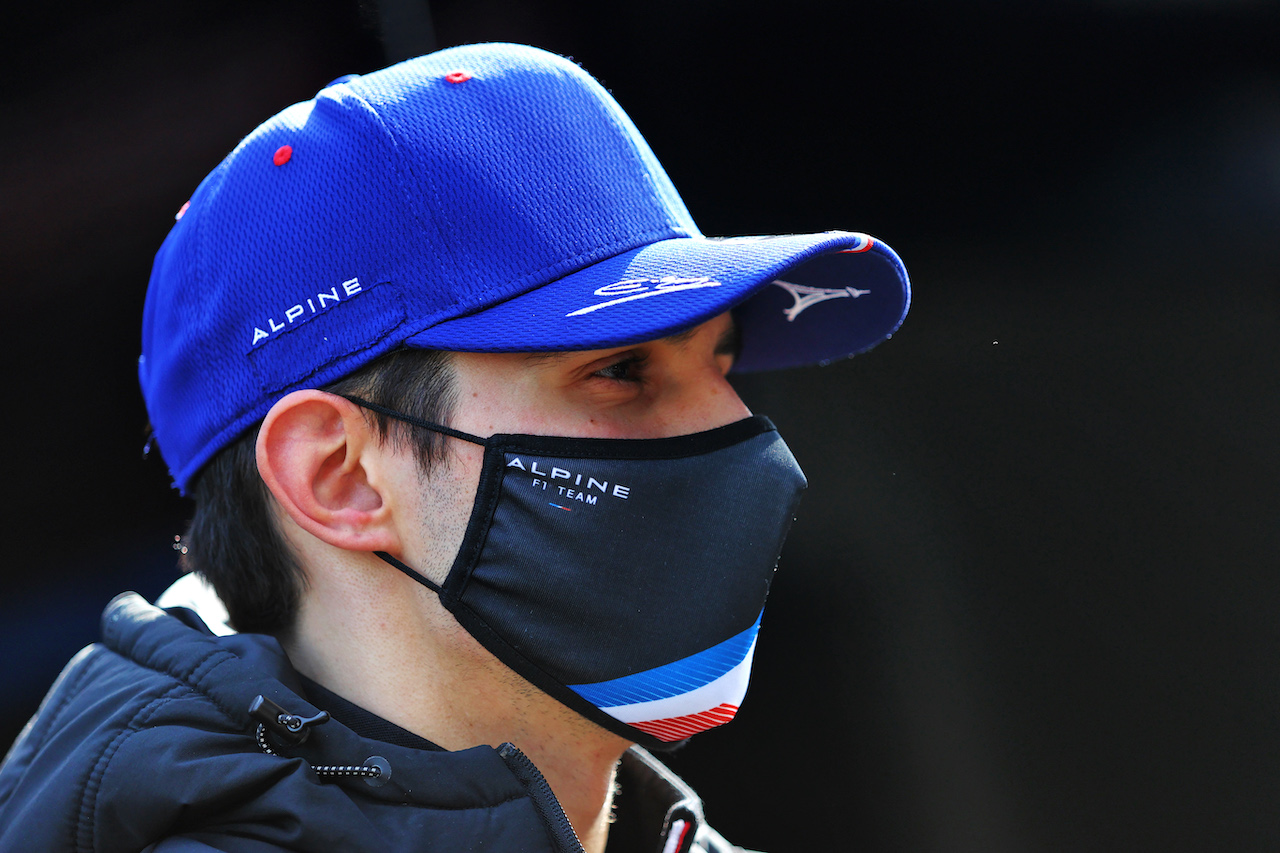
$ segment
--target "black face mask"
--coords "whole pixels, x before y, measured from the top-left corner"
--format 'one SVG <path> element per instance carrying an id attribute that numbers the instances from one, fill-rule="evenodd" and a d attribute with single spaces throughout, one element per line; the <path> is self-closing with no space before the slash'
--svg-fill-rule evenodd
<path id="1" fill-rule="evenodd" d="M 771 422 L 757 415 L 707 432 L 662 439 L 600 439 L 498 434 L 484 439 L 349 397 L 357 406 L 486 448 L 477 493 L 463 544 L 442 587 L 388 554 L 378 555 L 430 589 L 476 640 L 520 675 L 580 714 L 627 738 L 652 747 L 679 740 L 732 719 L 745 693 L 760 617 L 784 539 L 807 481 Z"/>

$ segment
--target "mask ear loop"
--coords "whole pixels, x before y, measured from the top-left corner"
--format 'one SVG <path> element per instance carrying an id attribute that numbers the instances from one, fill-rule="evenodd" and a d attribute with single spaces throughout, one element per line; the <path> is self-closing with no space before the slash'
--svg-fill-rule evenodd
<path id="1" fill-rule="evenodd" d="M 380 551 L 375 551 L 374 554 L 385 562 L 398 569 L 412 579 L 418 582 L 439 595 L 443 592 L 442 587 L 416 571 L 398 559 L 386 552 Z"/>
<path id="2" fill-rule="evenodd" d="M 480 437 L 396 411 L 352 395 L 338 395 L 359 406 L 397 420 L 487 448 L 487 440 Z"/>
<path id="3" fill-rule="evenodd" d="M 399 412 L 352 395 L 339 395 L 356 405 L 399 421 L 487 448 L 486 440 L 470 434 Z M 387 552 L 375 551 L 376 556 L 439 595 L 443 592 L 442 587 Z"/>

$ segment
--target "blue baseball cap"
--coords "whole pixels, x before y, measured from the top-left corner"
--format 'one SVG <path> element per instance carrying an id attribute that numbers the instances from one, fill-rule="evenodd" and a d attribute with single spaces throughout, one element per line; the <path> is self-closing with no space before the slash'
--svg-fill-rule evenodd
<path id="1" fill-rule="evenodd" d="M 864 352 L 896 331 L 911 300 L 906 270 L 889 246 L 864 234 L 847 232 L 711 239 L 700 234 L 678 193 L 633 123 L 601 85 L 570 60 L 524 45 L 488 44 L 452 48 L 330 84 L 309 101 L 293 105 L 258 127 L 199 185 L 156 256 L 146 299 L 139 376 L 155 436 L 177 486 L 184 493 L 203 464 L 261 418 L 285 393 L 335 382 L 395 348 L 409 347 L 464 351 L 560 351 L 615 347 L 668 336 L 733 308 L 744 344 L 735 370 L 748 371 L 826 362 Z"/>

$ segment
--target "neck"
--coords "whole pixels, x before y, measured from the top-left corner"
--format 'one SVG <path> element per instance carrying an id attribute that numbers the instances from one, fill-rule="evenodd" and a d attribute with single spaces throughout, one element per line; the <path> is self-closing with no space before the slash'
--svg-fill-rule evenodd
<path id="1" fill-rule="evenodd" d="M 297 670 L 376 715 L 450 750 L 511 742 L 528 756 L 542 772 L 587 852 L 603 853 L 610 824 L 617 763 L 630 744 L 565 707 L 506 667 L 468 635 L 430 592 L 396 572 L 377 571 L 375 583 L 350 583 L 353 574 L 314 572 L 293 629 L 280 639 Z M 351 614 L 378 612 L 379 620 L 352 619 Z M 336 577 L 345 581 L 332 586 L 321 577 Z"/>
<path id="2" fill-rule="evenodd" d="M 528 742 L 520 747 L 540 769 L 554 792 L 587 853 L 603 853 L 611 825 L 617 766 L 623 751 L 616 749 L 601 749 L 590 755 L 583 755 L 581 750 L 571 752 L 543 743 Z"/>

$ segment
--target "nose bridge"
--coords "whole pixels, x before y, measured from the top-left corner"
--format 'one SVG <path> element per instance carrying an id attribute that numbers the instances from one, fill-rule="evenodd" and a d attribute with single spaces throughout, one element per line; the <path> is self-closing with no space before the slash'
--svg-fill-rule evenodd
<path id="1" fill-rule="evenodd" d="M 667 435 L 680 435 L 710 430 L 749 417 L 751 412 L 714 360 L 682 370 L 670 385 L 663 430 Z"/>

